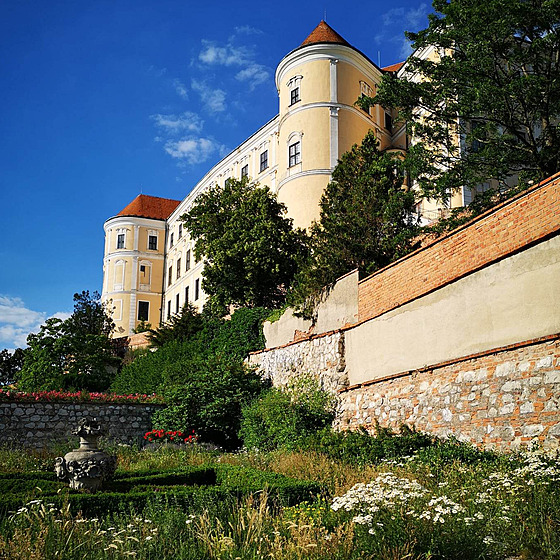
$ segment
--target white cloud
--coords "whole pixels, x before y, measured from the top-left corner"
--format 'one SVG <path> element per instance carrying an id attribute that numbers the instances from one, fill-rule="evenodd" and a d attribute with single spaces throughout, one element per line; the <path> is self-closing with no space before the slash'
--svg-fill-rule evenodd
<path id="1" fill-rule="evenodd" d="M 250 90 L 252 90 L 258 85 L 265 82 L 269 79 L 270 75 L 269 70 L 264 66 L 256 63 L 250 65 L 246 68 L 238 72 L 235 78 L 240 81 L 250 81 Z"/>
<path id="2" fill-rule="evenodd" d="M 46 313 L 32 310 L 26 307 L 24 302 L 21 298 L 0 295 L 0 348 L 14 349 L 18 347 L 25 347 L 28 334 L 38 332 L 41 326 L 48 317 Z M 56 317 L 63 320 L 69 317 L 72 313 L 64 312 L 57 312 L 51 317 Z"/>
<path id="3" fill-rule="evenodd" d="M 185 131 L 199 133 L 202 129 L 203 125 L 203 121 L 197 114 L 187 111 L 179 115 L 169 114 L 171 115 L 157 114 L 150 116 L 155 121 L 156 126 L 168 133 L 173 134 Z"/>
<path id="4" fill-rule="evenodd" d="M 186 100 L 188 99 L 188 92 L 185 86 L 179 79 L 174 79 L 173 83 L 175 90 L 180 97 Z"/>
<path id="5" fill-rule="evenodd" d="M 213 154 L 217 153 L 221 154 L 224 150 L 223 146 L 211 138 L 197 137 L 189 137 L 176 141 L 168 141 L 165 146 L 165 151 L 170 155 L 175 158 L 185 162 L 191 165 L 195 165 L 207 161 Z"/>
<path id="6" fill-rule="evenodd" d="M 203 40 L 203 48 L 198 57 L 201 62 L 210 65 L 223 65 L 227 66 L 238 65 L 244 65 L 250 63 L 252 58 L 250 50 L 245 47 L 241 47 L 235 46 L 229 43 L 224 46 L 218 46 L 215 42 Z"/>
<path id="7" fill-rule="evenodd" d="M 200 81 L 193 79 L 191 82 L 191 86 L 193 90 L 199 93 L 201 100 L 210 112 L 223 112 L 226 108 L 226 93 L 224 90 L 217 88 L 213 88 L 204 81 Z"/>
<path id="8" fill-rule="evenodd" d="M 262 35 L 263 31 L 259 29 L 257 29 L 247 25 L 243 26 L 237 26 L 234 28 L 235 34 L 256 35 Z"/>

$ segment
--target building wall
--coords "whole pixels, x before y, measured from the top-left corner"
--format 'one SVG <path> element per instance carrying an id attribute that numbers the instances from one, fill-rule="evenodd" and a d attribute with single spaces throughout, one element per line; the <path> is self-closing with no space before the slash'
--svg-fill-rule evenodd
<path id="1" fill-rule="evenodd" d="M 138 324 L 139 302 L 148 302 L 148 322 L 153 326 L 159 325 L 162 293 L 165 244 L 165 221 L 136 217 L 117 216 L 105 222 L 105 255 L 104 259 L 102 299 L 112 311 L 112 316 L 116 326 L 115 336 L 128 336 Z M 157 237 L 157 249 L 153 250 L 149 249 L 148 240 L 150 235 Z M 125 233 L 124 247 L 118 248 L 118 235 Z"/>

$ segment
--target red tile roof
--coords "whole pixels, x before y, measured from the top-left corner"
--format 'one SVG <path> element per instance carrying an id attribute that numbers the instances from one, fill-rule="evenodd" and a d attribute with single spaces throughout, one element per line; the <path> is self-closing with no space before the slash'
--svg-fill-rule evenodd
<path id="1" fill-rule="evenodd" d="M 403 66 L 404 62 L 400 62 L 389 66 L 384 67 L 381 69 L 387 72 L 397 72 Z"/>
<path id="2" fill-rule="evenodd" d="M 325 21 L 323 19 L 311 33 L 303 42 L 301 46 L 320 43 L 335 43 L 350 46 L 352 46 L 328 25 Z"/>
<path id="3" fill-rule="evenodd" d="M 175 210 L 181 201 L 140 194 L 133 201 L 117 214 L 117 216 L 135 216 L 163 220 L 167 219 L 171 213 Z"/>

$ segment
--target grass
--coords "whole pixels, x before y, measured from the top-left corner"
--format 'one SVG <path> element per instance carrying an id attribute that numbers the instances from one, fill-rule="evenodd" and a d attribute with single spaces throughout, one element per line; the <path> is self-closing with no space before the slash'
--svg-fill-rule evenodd
<path id="1" fill-rule="evenodd" d="M 211 463 L 265 471 L 322 483 L 327 490 L 314 500 L 283 508 L 264 490 L 242 498 L 235 503 L 210 504 L 189 512 L 169 502 L 165 507 L 149 502 L 143 511 L 128 511 L 90 519 L 72 513 L 67 504 L 54 506 L 38 495 L 0 523 L 0 559 L 111 559 L 115 558 L 244 560 L 249 559 L 350 559 L 411 560 L 448 559 L 544 560 L 560 558 L 560 466 L 558 458 L 538 454 L 518 455 L 483 454 L 455 443 L 403 457 L 393 457 L 375 464 L 354 465 L 315 451 L 224 454 L 193 448 L 184 450 L 164 448 L 152 452 L 120 447 L 116 448 L 120 473 L 172 470 Z M 53 454 L 36 454 L 0 449 L 0 473 L 52 469 Z"/>

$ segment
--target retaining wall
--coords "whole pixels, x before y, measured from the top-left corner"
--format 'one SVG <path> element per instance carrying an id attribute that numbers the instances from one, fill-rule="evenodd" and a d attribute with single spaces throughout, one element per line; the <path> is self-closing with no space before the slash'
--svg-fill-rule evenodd
<path id="1" fill-rule="evenodd" d="M 97 418 L 106 433 L 106 438 L 125 444 L 141 444 L 144 433 L 152 429 L 151 419 L 154 412 L 164 405 L 144 404 L 48 402 L 1 402 L 0 407 L 0 444 L 14 445 L 26 447 L 43 448 L 55 443 L 67 442 L 72 436 L 71 432 L 77 425 L 79 419 L 86 416 Z"/>

